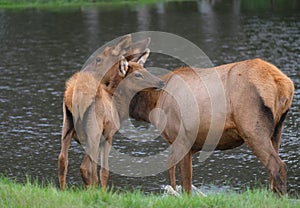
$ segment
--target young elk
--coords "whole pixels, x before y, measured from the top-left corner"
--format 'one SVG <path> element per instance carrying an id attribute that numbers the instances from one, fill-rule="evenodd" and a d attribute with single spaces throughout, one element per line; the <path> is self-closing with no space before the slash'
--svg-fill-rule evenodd
<path id="1" fill-rule="evenodd" d="M 72 137 L 83 146 L 85 150 L 85 155 L 79 170 L 86 186 L 98 184 L 97 165 L 100 147 L 101 149 L 101 162 L 100 179 L 102 187 L 106 188 L 109 176 L 108 161 L 108 156 L 112 142 L 112 137 L 119 128 L 120 122 L 128 113 L 126 113 L 126 106 L 128 106 L 130 95 L 141 89 L 150 88 L 161 89 L 165 82 L 149 73 L 143 66 L 149 55 L 149 49 L 144 49 L 149 45 L 150 39 L 131 44 L 131 37 L 128 36 L 123 39 L 115 46 L 106 48 L 102 53 L 98 55 L 95 61 L 88 65 L 86 69 L 73 75 L 67 82 L 63 105 L 63 122 L 61 146 L 61 151 L 59 155 L 58 162 L 60 188 L 64 191 L 66 184 L 66 178 L 68 163 L 68 150 Z M 91 67 L 97 70 L 90 71 Z"/>

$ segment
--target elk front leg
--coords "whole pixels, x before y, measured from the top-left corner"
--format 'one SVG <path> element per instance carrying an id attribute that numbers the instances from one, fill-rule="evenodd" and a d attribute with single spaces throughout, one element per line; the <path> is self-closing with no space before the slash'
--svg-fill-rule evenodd
<path id="1" fill-rule="evenodd" d="M 168 171 L 169 171 L 169 182 L 172 187 L 175 191 L 177 191 L 176 184 L 176 165 L 175 165 L 171 167 L 170 167 Z"/>
<path id="2" fill-rule="evenodd" d="M 192 187 L 192 154 L 190 150 L 185 157 L 179 162 L 179 167 L 181 178 L 181 185 L 183 190 L 188 193 L 191 193 Z"/>
<path id="3" fill-rule="evenodd" d="M 189 193 L 191 192 L 192 186 L 192 153 L 190 149 L 190 145 L 186 138 L 186 137 L 183 136 L 176 139 L 176 140 L 172 145 L 173 152 L 171 154 L 168 159 L 167 163 L 167 167 L 169 170 L 170 184 L 176 191 L 176 175 L 175 171 L 176 165 L 178 162 L 181 178 L 181 183 L 183 190 Z"/>

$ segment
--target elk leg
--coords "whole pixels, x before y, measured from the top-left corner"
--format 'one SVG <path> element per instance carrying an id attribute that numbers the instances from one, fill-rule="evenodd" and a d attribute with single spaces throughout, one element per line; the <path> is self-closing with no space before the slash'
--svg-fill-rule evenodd
<path id="1" fill-rule="evenodd" d="M 271 139 L 274 150 L 278 153 L 279 153 L 279 149 L 281 141 L 281 135 L 282 129 L 282 125 L 276 129 L 276 133 L 273 135 Z"/>
<path id="2" fill-rule="evenodd" d="M 97 167 L 99 152 L 99 146 L 100 140 L 102 133 L 102 128 L 100 128 L 98 132 L 87 132 L 91 136 L 87 136 L 85 150 L 86 153 L 82 163 L 80 167 L 80 172 L 83 180 L 85 184 L 85 186 L 94 186 L 98 185 Z"/>
<path id="3" fill-rule="evenodd" d="M 175 165 L 171 167 L 170 167 L 168 171 L 169 171 L 169 182 L 173 189 L 176 191 L 177 187 L 176 189 L 176 165 Z"/>
<path id="4" fill-rule="evenodd" d="M 278 153 L 274 148 L 270 138 L 266 136 L 264 137 L 255 136 L 251 136 L 246 139 L 245 138 L 246 145 L 247 144 L 256 156 L 261 163 L 265 166 L 269 173 L 269 177 L 273 187 L 272 188 L 274 192 L 278 192 L 280 194 L 284 194 L 286 191 L 286 166 L 284 162 L 282 161 L 278 155 Z"/>
<path id="5" fill-rule="evenodd" d="M 190 150 L 185 157 L 179 162 L 179 167 L 181 178 L 181 185 L 184 191 L 188 193 L 191 193 L 192 185 L 192 154 Z"/>
<path id="6" fill-rule="evenodd" d="M 169 176 L 170 184 L 176 191 L 176 175 L 175 171 L 176 165 L 178 162 L 180 171 L 181 179 L 181 183 L 183 190 L 187 192 L 191 192 L 192 186 L 192 153 L 190 149 L 191 147 L 190 141 L 185 137 L 186 133 L 180 133 L 178 137 L 176 138 L 175 142 L 173 142 L 171 146 L 172 146 L 173 151 L 169 157 L 167 163 L 167 167 L 169 170 Z"/>
<path id="7" fill-rule="evenodd" d="M 236 108 L 235 115 L 235 121 L 237 125 L 237 129 L 239 133 L 254 154 L 267 170 L 269 174 L 270 181 L 274 182 L 273 183 L 272 191 L 282 194 L 286 192 L 286 167 L 285 163 L 281 160 L 278 154 L 279 140 L 277 136 L 278 141 L 275 141 L 272 137 L 276 131 L 278 125 L 274 121 L 274 117 L 273 112 L 271 108 L 265 105 L 265 102 L 258 92 L 259 91 L 255 88 L 248 92 L 247 90 L 248 95 L 245 97 L 244 95 L 244 101 L 239 104 Z"/>
<path id="8" fill-rule="evenodd" d="M 176 182 L 176 161 L 178 160 L 174 160 L 173 155 L 174 154 L 171 154 L 168 159 L 167 161 L 167 165 L 169 176 L 169 183 L 174 190 L 177 191 Z M 168 140 L 169 142 L 168 137 L 164 136 L 164 138 L 167 142 Z"/>
<path id="9" fill-rule="evenodd" d="M 277 153 L 279 152 L 279 149 L 281 141 L 281 136 L 283 127 L 283 123 L 288 112 L 288 111 L 284 113 L 281 117 L 275 128 L 274 132 L 271 139 L 272 143 L 272 144 L 274 148 Z"/>
<path id="10" fill-rule="evenodd" d="M 65 190 L 66 182 L 66 178 L 68 166 L 68 151 L 72 138 L 72 133 L 68 133 L 64 138 L 63 136 L 62 142 L 61 151 L 58 158 L 58 171 L 60 187 L 61 190 Z"/>
<path id="11" fill-rule="evenodd" d="M 276 126 L 275 129 L 274 134 L 273 134 L 271 139 L 273 147 L 277 154 L 279 153 L 279 149 L 281 141 L 281 137 L 283 126 L 283 122 L 285 119 L 287 112 L 283 114 L 280 120 Z M 272 176 L 270 172 L 269 173 L 269 181 L 270 187 L 274 192 L 277 191 L 273 188 L 276 187 L 276 182 L 274 181 Z"/>
<path id="12" fill-rule="evenodd" d="M 81 164 L 80 169 L 81 176 L 85 185 L 85 187 L 94 186 L 95 186 L 98 184 L 97 167 L 97 163 L 92 160 L 88 154 L 86 154 L 85 153 L 84 158 Z"/>
<path id="13" fill-rule="evenodd" d="M 63 118 L 64 116 L 62 132 L 61 145 L 61 150 L 58 159 L 58 176 L 61 190 L 65 190 L 66 184 L 66 177 L 68 165 L 68 150 L 74 133 L 74 129 L 72 119 L 72 117 L 70 113 L 66 108 L 65 104 L 63 104 Z"/>
<path id="14" fill-rule="evenodd" d="M 106 188 L 108 183 L 109 173 L 109 168 L 108 161 L 109 153 L 111 149 L 112 143 L 112 136 L 109 136 L 101 145 L 101 159 L 100 176 L 101 186 L 104 188 Z"/>

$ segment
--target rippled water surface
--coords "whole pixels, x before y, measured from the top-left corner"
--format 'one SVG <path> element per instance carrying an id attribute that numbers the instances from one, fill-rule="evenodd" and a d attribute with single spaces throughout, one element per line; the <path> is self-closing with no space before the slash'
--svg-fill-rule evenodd
<path id="1" fill-rule="evenodd" d="M 191 41 L 200 47 L 216 65 L 260 57 L 274 64 L 287 74 L 295 83 L 295 94 L 292 107 L 285 123 L 280 151 L 281 157 L 288 165 L 288 188 L 289 192 L 299 195 L 300 191 L 300 130 L 300 3 L 295 0 L 285 4 L 280 1 L 266 1 L 262 4 L 257 1 L 238 1 L 199 1 L 179 3 L 159 3 L 151 5 L 125 6 L 84 7 L 76 9 L 47 10 L 39 9 L 13 10 L 0 10 L 0 123 L 0 173 L 24 181 L 27 175 L 37 178 L 57 182 L 57 159 L 60 149 L 60 141 L 62 121 L 62 99 L 65 80 L 81 67 L 90 54 L 106 42 L 125 34 L 145 30 L 156 30 L 174 33 Z M 194 157 L 193 185 L 208 187 L 212 184 L 217 187 L 241 190 L 247 186 L 254 186 L 257 182 L 267 185 L 267 173 L 248 148 L 244 145 L 233 150 L 217 151 L 205 162 L 198 162 L 197 153 Z M 143 134 L 143 124 L 138 123 L 143 139 L 134 139 L 135 129 L 126 129 L 133 137 L 126 139 L 120 131 L 114 138 L 114 147 L 143 161 L 143 157 L 161 152 L 168 147 L 161 138 L 150 141 L 146 140 L 152 135 Z M 164 172 L 153 176 L 133 178 L 112 173 L 110 181 L 116 188 L 142 189 L 147 192 L 159 191 L 161 186 L 168 183 L 167 173 Z M 83 155 L 83 149 L 74 141 L 70 149 L 69 171 L 67 178 L 69 185 L 82 185 L 79 168 Z M 166 68 L 174 68 L 178 66 L 173 63 L 169 63 L 167 58 L 161 57 L 156 59 L 152 58 L 148 63 L 154 65 L 158 62 Z M 129 163 L 126 168 L 133 171 Z"/>

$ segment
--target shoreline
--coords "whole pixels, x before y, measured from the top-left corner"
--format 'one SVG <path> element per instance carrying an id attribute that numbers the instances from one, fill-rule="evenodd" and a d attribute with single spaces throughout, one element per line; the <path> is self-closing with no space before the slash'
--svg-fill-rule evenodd
<path id="1" fill-rule="evenodd" d="M 69 0 L 71 1 L 63 0 L 48 0 L 44 1 L 40 0 L 30 1 L 26 1 L 26 0 L 14 2 L 6 0 L 0 0 L 0 9 L 19 9 L 40 8 L 73 8 L 87 6 L 85 7 L 100 6 L 120 6 L 125 5 L 146 4 L 152 4 L 162 2 L 170 2 L 170 0 L 137 0 L 131 1 L 127 0 L 114 0 L 110 1 L 106 0 L 95 1 L 87 0 Z M 185 0 L 172 0 L 173 2 L 176 1 L 180 2 Z"/>

